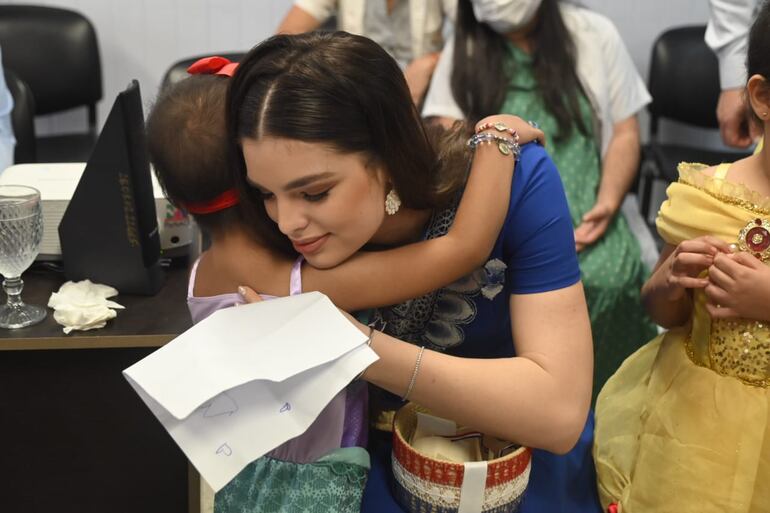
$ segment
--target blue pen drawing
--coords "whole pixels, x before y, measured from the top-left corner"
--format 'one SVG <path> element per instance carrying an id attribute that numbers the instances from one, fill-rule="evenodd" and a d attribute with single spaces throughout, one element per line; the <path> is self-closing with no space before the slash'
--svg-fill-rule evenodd
<path id="1" fill-rule="evenodd" d="M 232 454 L 232 450 L 228 444 L 226 443 L 223 444 L 217 448 L 216 453 L 218 455 L 230 456 Z"/>
<path id="2" fill-rule="evenodd" d="M 224 392 L 213 398 L 210 402 L 205 404 L 199 408 L 203 410 L 203 417 L 210 418 L 225 415 L 230 416 L 238 411 L 239 408 L 237 403 L 225 392 Z"/>

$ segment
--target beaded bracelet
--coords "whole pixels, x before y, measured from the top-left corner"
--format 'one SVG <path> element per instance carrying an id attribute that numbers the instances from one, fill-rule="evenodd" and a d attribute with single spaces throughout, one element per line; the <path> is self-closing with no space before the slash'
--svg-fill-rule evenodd
<path id="1" fill-rule="evenodd" d="M 467 146 L 473 150 L 481 143 L 489 143 L 496 142 L 499 152 L 506 156 L 513 155 L 514 159 L 518 159 L 520 152 L 520 147 L 516 140 L 503 137 L 487 132 L 484 132 L 475 134 L 467 141 Z"/>
<path id="2" fill-rule="evenodd" d="M 488 122 L 477 126 L 475 130 L 477 134 L 485 130 L 493 128 L 499 132 L 506 132 L 510 134 L 513 138 L 515 142 L 519 143 L 519 136 L 516 130 L 508 127 L 502 122 L 490 123 L 492 122 Z"/>

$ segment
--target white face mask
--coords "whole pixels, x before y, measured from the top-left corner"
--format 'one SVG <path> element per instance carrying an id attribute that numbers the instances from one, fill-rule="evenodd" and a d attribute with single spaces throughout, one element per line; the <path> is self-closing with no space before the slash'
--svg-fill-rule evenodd
<path id="1" fill-rule="evenodd" d="M 492 29 L 498 33 L 503 34 L 516 31 L 526 26 L 534 17 L 543 0 L 471 0 L 475 17 L 480 22 L 489 25 Z"/>

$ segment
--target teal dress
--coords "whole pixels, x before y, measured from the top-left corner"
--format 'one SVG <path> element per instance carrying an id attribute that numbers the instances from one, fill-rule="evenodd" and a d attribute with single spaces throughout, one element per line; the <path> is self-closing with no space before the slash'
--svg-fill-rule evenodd
<path id="1" fill-rule="evenodd" d="M 649 274 L 641 259 L 640 248 L 622 213 L 618 213 L 601 239 L 578 254 L 581 276 L 585 290 L 593 334 L 595 356 L 594 399 L 605 382 L 617 369 L 626 357 L 656 335 L 656 327 L 645 314 L 640 299 L 640 289 Z M 595 205 L 601 176 L 601 163 L 598 146 L 593 133 L 593 113 L 589 100 L 582 94 L 578 97 L 584 125 L 590 130 L 584 135 L 576 128 L 564 138 L 557 140 L 557 120 L 546 108 L 543 98 L 539 93 L 533 71 L 533 57 L 509 43 L 511 64 L 514 68 L 502 111 L 536 121 L 547 136 L 547 150 L 558 169 L 565 189 L 571 218 L 574 228 L 581 224 L 582 216 Z"/>

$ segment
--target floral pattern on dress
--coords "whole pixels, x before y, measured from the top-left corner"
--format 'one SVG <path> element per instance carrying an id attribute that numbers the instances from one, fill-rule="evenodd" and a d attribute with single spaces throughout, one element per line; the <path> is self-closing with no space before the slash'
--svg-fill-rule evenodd
<path id="1" fill-rule="evenodd" d="M 473 322 L 477 314 L 477 307 L 473 298 L 480 295 L 488 300 L 492 300 L 503 290 L 507 265 L 502 261 L 496 258 L 490 260 L 482 267 L 444 288 L 394 306 L 381 310 L 379 314 L 386 324 L 385 331 L 389 334 L 406 341 L 425 346 L 433 350 L 444 351 L 462 344 L 465 339 L 465 333 L 462 327 Z M 452 223 L 456 212 L 456 205 L 433 215 L 424 238 L 429 239 L 445 235 Z"/>

